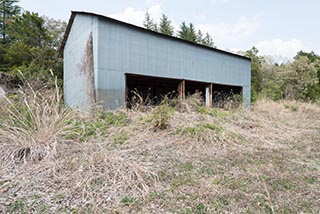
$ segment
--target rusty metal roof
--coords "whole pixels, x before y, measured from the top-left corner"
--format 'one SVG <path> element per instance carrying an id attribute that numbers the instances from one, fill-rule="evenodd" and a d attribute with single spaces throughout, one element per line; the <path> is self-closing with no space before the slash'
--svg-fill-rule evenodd
<path id="1" fill-rule="evenodd" d="M 247 57 L 237 54 L 223 50 L 211 47 L 206 46 L 186 40 L 176 37 L 167 35 L 157 32 L 141 27 L 131 24 L 124 22 L 105 16 L 89 12 L 79 11 L 71 11 L 71 16 L 65 32 L 63 40 L 59 50 L 62 53 L 64 49 L 67 40 L 76 15 L 79 14 L 87 15 L 91 16 L 95 16 L 103 20 L 123 25 L 129 28 L 133 28 L 140 31 L 151 34 L 163 37 L 170 40 L 182 42 L 200 48 L 208 49 L 216 52 L 220 52 L 220 53 L 229 55 L 251 61 L 251 59 Z"/>

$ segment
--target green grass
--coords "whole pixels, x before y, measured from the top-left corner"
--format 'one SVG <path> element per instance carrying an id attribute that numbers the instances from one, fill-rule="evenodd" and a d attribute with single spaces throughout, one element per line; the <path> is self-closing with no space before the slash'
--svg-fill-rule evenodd
<path id="1" fill-rule="evenodd" d="M 27 210 L 27 209 L 24 199 L 20 198 L 16 199 L 10 206 L 10 212 L 13 213 L 22 213 L 20 214 L 28 213 Z"/>
<path id="2" fill-rule="evenodd" d="M 75 119 L 69 121 L 69 124 L 73 124 L 73 132 L 68 135 L 66 139 L 74 140 L 78 140 L 81 142 L 89 141 L 90 139 L 98 137 L 104 137 L 108 135 L 109 133 L 109 129 L 112 127 L 123 127 L 128 125 L 129 121 L 126 114 L 122 112 L 116 112 L 104 111 L 100 110 L 93 120 L 91 118 L 90 120 L 86 119 L 79 118 Z"/>
<path id="3" fill-rule="evenodd" d="M 125 131 L 121 131 L 120 133 L 115 135 L 113 138 L 114 145 L 115 144 L 120 144 L 120 145 L 124 144 L 129 140 L 129 136 L 128 135 Z"/>
<path id="4" fill-rule="evenodd" d="M 139 203 L 138 199 L 137 199 L 133 197 L 126 196 L 122 198 L 121 201 L 122 205 L 125 206 L 137 206 Z"/>
<path id="5" fill-rule="evenodd" d="M 224 129 L 222 126 L 214 124 L 208 123 L 203 123 L 192 127 L 185 127 L 179 128 L 176 130 L 176 134 L 184 135 L 190 138 L 192 138 L 199 141 L 204 143 L 208 143 L 214 139 L 211 139 L 213 136 L 217 138 L 223 133 Z"/>
<path id="6" fill-rule="evenodd" d="M 198 109 L 198 113 L 211 116 L 213 117 L 222 118 L 227 117 L 231 115 L 232 115 L 232 111 L 226 111 L 221 109 L 215 108 L 209 108 L 204 106 L 200 106 Z"/>

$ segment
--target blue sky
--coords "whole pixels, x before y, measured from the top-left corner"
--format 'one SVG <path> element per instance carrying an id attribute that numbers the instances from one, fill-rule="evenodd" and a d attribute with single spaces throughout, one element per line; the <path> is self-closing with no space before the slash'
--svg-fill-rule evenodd
<path id="1" fill-rule="evenodd" d="M 113 17 L 117 19 L 137 25 L 141 25 L 143 21 L 145 12 L 149 11 L 155 19 L 159 19 L 162 13 L 168 15 L 176 28 L 184 21 L 194 23 L 196 27 L 204 31 L 208 31 L 213 37 L 218 48 L 232 51 L 249 49 L 254 46 L 258 47 L 262 55 L 270 55 L 277 59 L 282 58 L 292 58 L 298 50 L 312 51 L 320 54 L 320 23 L 319 0 L 270 0 L 266 1 L 254 0 L 201 0 L 195 1 L 187 0 L 183 1 L 155 0 L 132 0 L 128 1 L 120 0 L 115 1 L 113 0 L 57 0 L 53 1 L 47 0 L 21 0 L 19 4 L 25 9 L 57 19 L 68 21 L 71 10 L 78 10 L 92 12 Z"/>

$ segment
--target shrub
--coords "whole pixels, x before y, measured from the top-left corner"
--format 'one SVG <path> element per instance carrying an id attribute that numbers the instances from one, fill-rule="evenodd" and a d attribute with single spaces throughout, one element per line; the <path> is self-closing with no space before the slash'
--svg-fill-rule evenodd
<path id="1" fill-rule="evenodd" d="M 173 109 L 167 103 L 163 102 L 162 104 L 156 107 L 152 113 L 152 120 L 153 126 L 155 129 L 156 130 L 162 130 L 167 129 L 170 125 L 169 121 L 171 117 Z"/>

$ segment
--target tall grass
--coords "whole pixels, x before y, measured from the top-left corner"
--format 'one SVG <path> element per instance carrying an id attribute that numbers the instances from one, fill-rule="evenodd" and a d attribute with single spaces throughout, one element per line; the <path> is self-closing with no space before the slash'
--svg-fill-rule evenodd
<path id="1" fill-rule="evenodd" d="M 19 90 L 15 96 L 5 97 L 3 105 L 1 106 L 2 110 L 6 116 L 2 123 L 0 130 L 0 145 L 1 143 L 0 155 L 6 160 L 15 162 L 18 161 L 26 161 L 28 160 L 37 161 L 54 156 L 56 153 L 56 145 L 59 139 L 71 134 L 73 130 L 71 121 L 79 116 L 77 112 L 64 107 L 62 101 L 62 95 L 55 79 L 55 88 L 49 90 L 45 87 L 39 90 L 34 90 L 30 83 L 26 82 L 26 87 Z"/>

